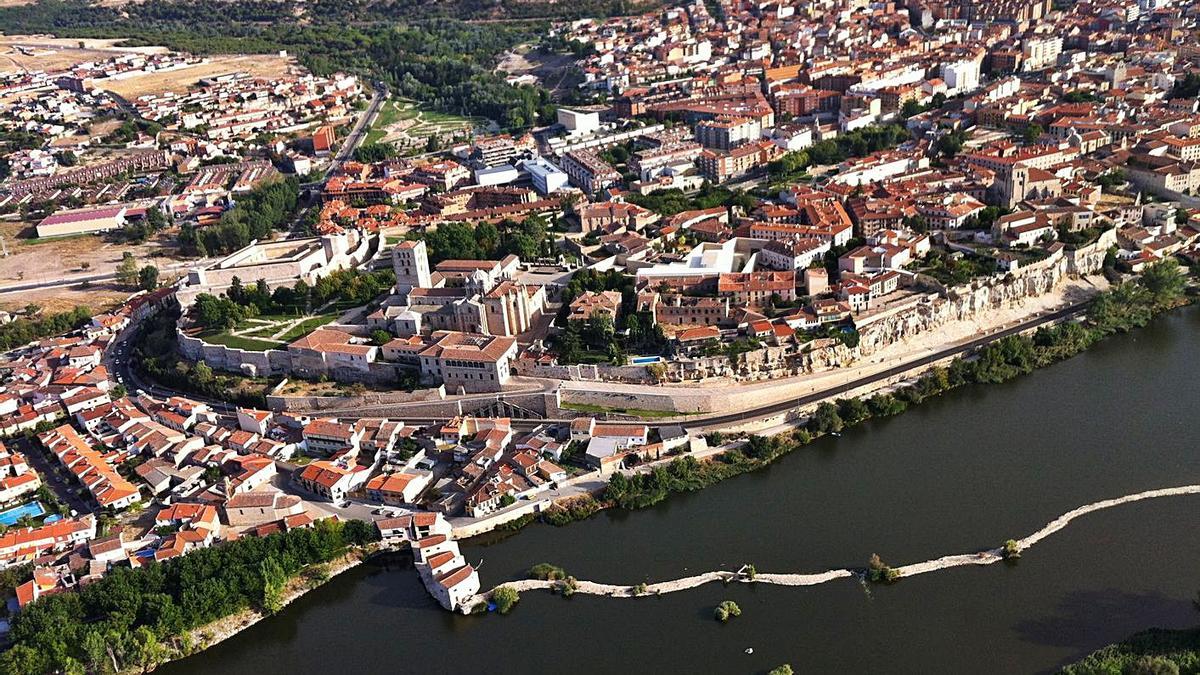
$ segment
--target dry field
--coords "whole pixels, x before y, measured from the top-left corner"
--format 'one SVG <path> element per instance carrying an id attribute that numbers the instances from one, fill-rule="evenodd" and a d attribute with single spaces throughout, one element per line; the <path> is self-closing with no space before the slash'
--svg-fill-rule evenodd
<path id="1" fill-rule="evenodd" d="M 131 251 L 141 264 L 152 264 L 162 269 L 181 261 L 173 257 L 172 233 L 162 233 L 158 237 L 140 245 L 108 242 L 99 235 L 82 235 L 42 240 L 29 237 L 29 224 L 8 222 L 0 223 L 0 232 L 9 256 L 0 258 L 0 285 L 61 279 L 74 275 L 114 272 L 125 251 Z"/>
<path id="2" fill-rule="evenodd" d="M 235 72 L 246 72 L 256 77 L 275 78 L 287 74 L 294 65 L 293 59 L 276 55 L 215 55 L 208 58 L 207 62 L 186 68 L 160 73 L 150 73 L 124 79 L 96 81 L 98 85 L 129 99 L 148 94 L 158 94 L 168 91 L 182 93 L 203 78 Z"/>

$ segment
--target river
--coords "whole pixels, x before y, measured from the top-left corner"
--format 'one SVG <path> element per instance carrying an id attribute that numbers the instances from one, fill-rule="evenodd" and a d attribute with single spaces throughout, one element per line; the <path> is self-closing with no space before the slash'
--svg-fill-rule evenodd
<path id="1" fill-rule="evenodd" d="M 786 661 L 802 672 L 1023 673 L 1051 671 L 1109 642 L 1150 626 L 1183 627 L 1198 623 L 1191 601 L 1200 587 L 1200 496 L 1184 496 L 1140 502 L 1085 516 L 1040 544 L 1015 564 L 950 569 L 880 587 L 845 579 L 809 588 L 715 584 L 662 597 L 622 599 L 526 593 L 510 616 L 461 617 L 444 612 L 426 595 L 415 573 L 401 564 L 359 567 L 299 600 L 282 613 L 197 656 L 166 666 L 162 672 L 192 675 L 203 673 L 546 672 L 763 672 Z M 994 546 L 1030 533 L 1062 513 L 1089 502 L 1154 488 L 1200 483 L 1200 459 L 1193 425 L 1200 396 L 1200 309 L 1187 309 L 1129 335 L 1116 337 L 1075 358 L 1002 385 L 971 387 L 925 403 L 899 416 L 866 424 L 787 456 L 770 467 L 639 512 L 607 512 L 564 528 L 534 525 L 516 534 L 480 538 L 463 547 L 469 561 L 480 561 L 484 586 L 519 577 L 533 563 L 553 562 L 581 579 L 619 583 L 663 580 L 753 562 L 760 572 L 818 572 L 832 567 L 863 566 L 873 551 L 893 566 Z M 712 608 L 723 599 L 736 600 L 744 613 L 723 626 L 712 619 Z"/>

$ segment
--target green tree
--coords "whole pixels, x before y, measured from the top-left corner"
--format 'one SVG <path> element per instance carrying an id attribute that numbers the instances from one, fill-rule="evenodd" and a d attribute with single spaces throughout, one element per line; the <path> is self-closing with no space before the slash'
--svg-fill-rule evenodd
<path id="1" fill-rule="evenodd" d="M 158 288 L 158 281 L 159 271 L 154 265 L 146 265 L 139 270 L 138 277 L 138 286 L 143 290 L 148 291 L 152 291 Z"/>
<path id="2" fill-rule="evenodd" d="M 1124 669 L 1122 675 L 1180 675 L 1180 666 L 1174 661 L 1164 656 L 1147 655 L 1140 657 Z"/>
<path id="3" fill-rule="evenodd" d="M 808 428 L 813 432 L 819 434 L 838 433 L 844 428 L 844 422 L 838 412 L 837 406 L 829 402 L 822 402 L 818 407 L 808 422 Z"/>
<path id="4" fill-rule="evenodd" d="M 498 611 L 502 614 L 507 614 L 515 605 L 519 600 L 519 594 L 513 587 L 505 585 L 494 590 L 491 595 L 491 600 L 495 604 Z"/>
<path id="5" fill-rule="evenodd" d="M 139 282 L 139 277 L 140 271 L 136 260 L 131 252 L 127 251 L 123 253 L 122 259 L 116 269 L 116 280 L 120 285 L 128 287 L 136 287 Z"/>
<path id="6" fill-rule="evenodd" d="M 1186 289 L 1187 280 L 1177 260 L 1169 258 L 1148 266 L 1144 270 L 1141 279 L 1141 283 L 1150 293 L 1152 299 L 1156 306 L 1162 307 L 1173 303 L 1182 297 Z"/>
<path id="7" fill-rule="evenodd" d="M 149 672 L 168 659 L 168 654 L 166 648 L 150 628 L 146 626 L 139 626 L 134 632 L 132 638 L 133 642 L 132 659 L 134 664 L 141 667 L 143 673 Z"/>
<path id="8" fill-rule="evenodd" d="M 388 331 L 381 329 L 377 329 L 371 332 L 371 340 L 373 345 L 381 346 L 391 341 L 393 336 Z"/>
<path id="9" fill-rule="evenodd" d="M 202 384 L 210 382 L 214 380 L 214 374 L 210 366 L 204 361 L 198 361 L 192 370 L 192 374 L 196 381 Z"/>
<path id="10" fill-rule="evenodd" d="M 260 572 L 262 579 L 262 592 L 261 605 L 268 614 L 275 614 L 282 608 L 288 576 L 284 569 L 274 557 L 267 557 L 260 565 Z"/>
<path id="11" fill-rule="evenodd" d="M 794 671 L 790 664 L 783 664 L 769 671 L 767 675 L 793 675 Z"/>

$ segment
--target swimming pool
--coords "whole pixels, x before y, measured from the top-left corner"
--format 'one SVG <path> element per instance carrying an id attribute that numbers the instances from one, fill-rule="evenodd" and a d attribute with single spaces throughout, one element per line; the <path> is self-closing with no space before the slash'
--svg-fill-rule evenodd
<path id="1" fill-rule="evenodd" d="M 8 509 L 0 513 L 0 524 L 7 526 L 12 526 L 24 516 L 37 517 L 46 513 L 45 509 L 39 501 L 33 501 Z"/>
<path id="2" fill-rule="evenodd" d="M 644 357 L 636 357 L 631 359 L 631 363 L 635 365 L 645 365 L 662 361 L 662 356 L 646 356 Z"/>

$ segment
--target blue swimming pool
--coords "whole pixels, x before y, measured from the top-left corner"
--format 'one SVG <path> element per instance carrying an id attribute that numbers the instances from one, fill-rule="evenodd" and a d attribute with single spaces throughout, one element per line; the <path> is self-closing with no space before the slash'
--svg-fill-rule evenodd
<path id="1" fill-rule="evenodd" d="M 45 509 L 39 501 L 33 501 L 6 510 L 0 513 L 0 524 L 7 526 L 11 526 L 24 516 L 37 517 L 46 513 Z"/>
<path id="2" fill-rule="evenodd" d="M 662 361 L 662 356 L 646 356 L 644 357 L 636 357 L 631 359 L 631 363 L 635 365 L 645 365 Z"/>

